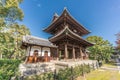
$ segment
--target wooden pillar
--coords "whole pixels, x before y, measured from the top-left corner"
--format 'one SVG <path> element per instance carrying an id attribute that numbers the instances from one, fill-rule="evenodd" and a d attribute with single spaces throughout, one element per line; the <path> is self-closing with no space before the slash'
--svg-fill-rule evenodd
<path id="1" fill-rule="evenodd" d="M 29 57 L 30 55 L 32 46 L 30 46 L 29 51 Z"/>
<path id="2" fill-rule="evenodd" d="M 54 49 L 55 48 L 50 48 L 50 55 L 49 59 L 52 60 L 53 60 L 53 59 L 54 51 L 53 53 Z"/>
<path id="3" fill-rule="evenodd" d="M 75 58 L 75 49 L 73 45 L 72 50 L 73 56 L 72 56 L 74 60 Z"/>
<path id="4" fill-rule="evenodd" d="M 69 58 L 68 57 L 68 54 L 67 43 L 65 43 L 65 59 Z"/>
<path id="5" fill-rule="evenodd" d="M 59 48 L 57 48 L 57 62 L 59 59 Z"/>
<path id="6" fill-rule="evenodd" d="M 84 56 L 86 60 L 87 58 L 87 56 L 86 49 L 84 49 Z"/>
<path id="7" fill-rule="evenodd" d="M 42 55 L 43 51 L 43 47 L 41 47 L 41 54 L 39 58 L 39 62 L 43 62 L 43 56 Z"/>
<path id="8" fill-rule="evenodd" d="M 43 47 L 41 47 L 41 55 L 39 56 L 42 56 L 42 53 Z"/>
<path id="9" fill-rule="evenodd" d="M 50 57 L 52 57 L 52 48 L 50 46 Z"/>
<path id="10" fill-rule="evenodd" d="M 28 57 L 26 57 L 25 63 L 28 63 L 26 62 L 31 63 L 32 63 L 33 57 L 30 56 L 30 54 L 32 46 L 30 44 L 29 51 L 26 51 L 29 53 Z"/>
<path id="11" fill-rule="evenodd" d="M 84 60 L 83 59 L 83 56 L 82 49 L 83 48 L 79 47 L 80 51 L 80 59 Z"/>

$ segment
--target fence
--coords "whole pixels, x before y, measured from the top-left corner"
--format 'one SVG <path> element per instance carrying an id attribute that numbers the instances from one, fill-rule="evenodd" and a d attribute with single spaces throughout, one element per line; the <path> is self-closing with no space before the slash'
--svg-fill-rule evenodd
<path id="1" fill-rule="evenodd" d="M 62 69 L 60 69 L 57 73 L 56 69 L 54 72 L 44 73 L 40 75 L 36 75 L 27 77 L 23 79 L 20 80 L 74 80 L 79 76 L 84 76 L 84 74 L 86 74 L 92 71 L 92 70 L 96 70 L 94 69 L 99 67 L 95 64 L 91 64 L 85 65 L 87 64 L 84 64 L 74 67 Z"/>

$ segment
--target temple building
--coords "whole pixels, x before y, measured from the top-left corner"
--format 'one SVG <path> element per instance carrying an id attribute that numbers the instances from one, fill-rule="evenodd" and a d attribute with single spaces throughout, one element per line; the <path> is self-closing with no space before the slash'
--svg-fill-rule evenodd
<path id="1" fill-rule="evenodd" d="M 22 47 L 25 47 L 27 50 L 28 51 L 27 54 L 28 57 L 33 56 L 38 56 L 38 57 L 41 62 L 40 58 L 43 58 L 43 61 L 49 61 L 52 59 L 58 59 L 58 58 L 63 60 L 67 60 L 71 59 L 73 60 L 78 59 L 80 60 L 89 58 L 88 57 L 88 56 L 86 48 L 92 46 L 93 46 L 93 44 L 89 42 L 82 38 L 82 36 L 86 35 L 90 33 L 87 29 L 76 21 L 70 14 L 67 10 L 68 9 L 64 9 L 64 10 L 60 16 L 56 15 L 58 14 L 56 12 L 55 15 L 54 14 L 52 22 L 46 29 L 45 27 L 44 31 L 52 35 L 52 37 L 51 37 L 47 40 L 39 38 L 32 37 L 28 36 L 24 36 L 23 41 Z M 49 60 L 47 58 L 49 57 Z M 27 60 L 28 62 L 30 61 L 28 60 Z M 48 57 L 46 57 L 47 55 Z"/>
<path id="2" fill-rule="evenodd" d="M 53 45 L 49 40 L 45 39 L 32 36 L 28 35 L 27 36 L 23 36 L 22 44 L 21 48 L 24 49 L 26 49 L 26 53 L 27 59 L 26 57 L 26 62 L 30 63 L 39 62 L 49 62 L 51 58 L 52 55 L 56 56 L 57 52 L 56 53 L 57 46 Z M 54 55 L 53 52 L 50 51 L 54 51 Z"/>

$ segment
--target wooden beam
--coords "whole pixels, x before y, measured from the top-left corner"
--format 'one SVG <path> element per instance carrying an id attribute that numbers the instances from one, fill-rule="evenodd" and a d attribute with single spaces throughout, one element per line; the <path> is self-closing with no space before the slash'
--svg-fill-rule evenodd
<path id="1" fill-rule="evenodd" d="M 78 48 L 80 47 L 76 44 L 75 43 L 74 47 Z M 69 43 L 67 45 L 72 47 L 74 45 Z"/>

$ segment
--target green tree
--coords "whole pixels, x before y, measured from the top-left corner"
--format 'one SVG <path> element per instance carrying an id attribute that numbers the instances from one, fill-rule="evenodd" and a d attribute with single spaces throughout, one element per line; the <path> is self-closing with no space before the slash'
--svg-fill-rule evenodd
<path id="1" fill-rule="evenodd" d="M 0 58 L 12 58 L 16 59 L 17 57 L 21 58 L 22 54 L 23 56 L 25 52 L 22 50 L 20 48 L 22 37 L 24 35 L 30 34 L 29 30 L 25 25 L 21 25 L 17 23 L 17 21 L 21 21 L 23 19 L 24 15 L 22 11 L 19 6 L 19 4 L 23 1 L 21 0 L 0 0 Z"/>
<path id="2" fill-rule="evenodd" d="M 120 50 L 120 32 L 116 34 L 117 39 L 116 42 L 117 46 L 116 49 L 119 50 Z"/>
<path id="3" fill-rule="evenodd" d="M 88 49 L 90 52 L 90 58 L 98 60 L 106 61 L 107 62 L 110 58 L 111 55 L 113 51 L 113 47 L 112 46 L 109 42 L 108 40 L 104 40 L 102 37 L 96 36 L 91 36 L 86 39 L 89 41 L 95 43 L 94 46 L 88 48 Z"/>

